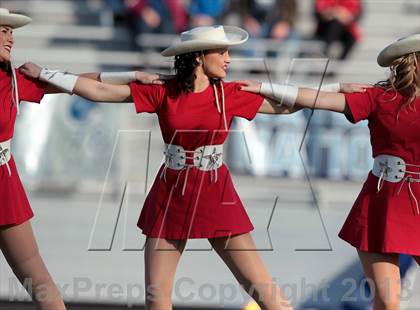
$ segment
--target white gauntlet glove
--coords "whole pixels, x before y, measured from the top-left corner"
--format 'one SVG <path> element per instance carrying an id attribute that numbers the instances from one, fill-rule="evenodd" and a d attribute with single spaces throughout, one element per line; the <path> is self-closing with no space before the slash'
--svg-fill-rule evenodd
<path id="1" fill-rule="evenodd" d="M 128 72 L 101 72 L 100 75 L 100 80 L 105 83 L 123 85 L 131 83 L 131 82 L 136 80 L 136 71 L 132 71 Z"/>
<path id="2" fill-rule="evenodd" d="M 265 82 L 261 84 L 260 93 L 261 94 L 276 101 L 280 105 L 284 105 L 290 108 L 294 106 L 297 98 L 298 92 L 298 87 L 291 85 L 283 85 L 271 83 L 265 83 Z"/>
<path id="3" fill-rule="evenodd" d="M 284 105 L 290 108 L 294 107 L 298 94 L 299 88 L 295 86 L 291 85 L 279 84 L 271 83 L 265 83 L 265 82 L 261 84 L 260 93 L 265 96 L 274 100 L 280 105 Z M 340 92 L 340 83 L 334 83 L 332 84 L 328 84 L 321 86 L 320 90 L 330 92 Z M 316 90 L 317 88 L 313 87 L 309 87 Z"/>
<path id="4" fill-rule="evenodd" d="M 333 83 L 331 84 L 322 85 L 320 89 L 322 91 L 328 92 L 332 92 L 339 93 L 341 88 L 340 83 Z M 309 87 L 313 89 L 319 89 L 314 87 L 313 87 Z"/>
<path id="5" fill-rule="evenodd" d="M 51 70 L 44 68 L 41 71 L 39 79 L 42 81 L 46 82 L 62 90 L 69 94 L 73 94 L 73 90 L 75 86 L 78 76 L 74 75 L 70 73 L 66 73 L 56 70 Z"/>

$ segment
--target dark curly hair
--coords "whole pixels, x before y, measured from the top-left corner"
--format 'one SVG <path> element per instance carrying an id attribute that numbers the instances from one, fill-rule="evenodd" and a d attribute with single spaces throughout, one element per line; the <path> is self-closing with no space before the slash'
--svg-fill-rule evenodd
<path id="1" fill-rule="evenodd" d="M 190 52 L 192 53 L 187 53 L 175 56 L 174 68 L 175 72 L 175 80 L 178 90 L 188 93 L 194 90 L 194 82 L 196 78 L 194 71 L 199 64 L 196 58 L 201 54 L 198 52 Z"/>
<path id="2" fill-rule="evenodd" d="M 194 91 L 194 83 L 196 76 L 194 72 L 199 63 L 197 60 L 198 55 L 199 57 L 202 53 L 206 54 L 206 51 L 202 52 L 194 52 L 177 55 L 175 57 L 174 67 L 175 73 L 175 82 L 178 90 L 186 93 Z M 220 81 L 220 79 L 215 79 L 211 78 L 209 83 L 213 84 Z"/>
<path id="3" fill-rule="evenodd" d="M 12 67 L 10 62 L 8 61 L 6 62 L 0 62 L 0 70 L 1 70 L 5 71 L 10 77 L 12 74 Z"/>

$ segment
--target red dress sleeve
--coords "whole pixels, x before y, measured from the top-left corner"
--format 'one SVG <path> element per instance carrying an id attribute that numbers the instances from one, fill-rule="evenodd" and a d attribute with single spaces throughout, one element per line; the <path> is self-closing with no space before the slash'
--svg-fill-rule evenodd
<path id="1" fill-rule="evenodd" d="M 346 103 L 349 108 L 352 118 L 353 119 L 349 119 L 351 122 L 356 123 L 362 120 L 367 120 L 377 107 L 377 91 L 374 87 L 366 90 L 366 92 L 360 93 L 348 93 L 344 94 L 346 99 Z"/>
<path id="2" fill-rule="evenodd" d="M 231 89 L 228 94 L 227 100 L 227 112 L 234 116 L 240 117 L 244 118 L 248 120 L 252 120 L 256 115 L 260 108 L 263 102 L 264 97 L 259 94 L 252 93 L 240 90 L 240 84 L 236 83 L 226 83 L 226 87 Z"/>
<path id="3" fill-rule="evenodd" d="M 154 85 L 150 84 L 148 85 L 142 84 L 138 82 L 133 82 L 130 84 L 131 94 L 134 102 L 135 108 L 137 113 L 147 112 L 148 113 L 157 113 L 162 103 L 165 92 L 165 87 L 162 85 Z"/>
<path id="4" fill-rule="evenodd" d="M 316 10 L 317 12 L 321 12 L 338 6 L 346 8 L 352 15 L 356 17 L 357 16 L 361 13 L 361 4 L 360 0 L 317 0 L 315 4 Z"/>
<path id="5" fill-rule="evenodd" d="M 40 103 L 45 93 L 46 88 L 47 84 L 36 79 L 29 78 L 22 74 L 17 70 L 15 70 L 17 79 L 19 99 L 22 101 L 27 101 L 31 102 Z"/>

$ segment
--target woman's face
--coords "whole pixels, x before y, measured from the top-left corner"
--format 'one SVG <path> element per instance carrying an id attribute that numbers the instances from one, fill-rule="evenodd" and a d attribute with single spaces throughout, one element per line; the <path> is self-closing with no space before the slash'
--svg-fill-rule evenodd
<path id="1" fill-rule="evenodd" d="M 6 62 L 10 61 L 11 57 L 11 51 L 14 43 L 13 34 L 13 30 L 11 27 L 7 26 L 0 26 L 0 62 Z"/>
<path id="2" fill-rule="evenodd" d="M 227 48 L 222 48 L 218 49 L 214 49 L 206 51 L 203 56 L 199 57 L 202 64 L 204 72 L 208 77 L 213 78 L 221 78 L 221 79 L 225 78 L 227 69 L 230 62 L 229 52 Z"/>

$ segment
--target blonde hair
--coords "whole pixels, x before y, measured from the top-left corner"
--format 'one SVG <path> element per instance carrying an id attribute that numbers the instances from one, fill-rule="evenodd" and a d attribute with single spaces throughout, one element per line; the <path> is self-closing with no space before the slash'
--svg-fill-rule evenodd
<path id="1" fill-rule="evenodd" d="M 388 79 L 377 83 L 376 85 L 384 88 L 387 93 L 394 92 L 395 94 L 389 101 L 394 100 L 399 92 L 405 99 L 399 107 L 399 111 L 406 108 L 411 108 L 415 111 L 415 106 L 414 104 L 416 97 L 419 93 L 420 77 L 417 68 L 420 64 L 420 52 L 415 52 L 403 56 L 394 60 L 390 66 L 391 73 Z"/>

